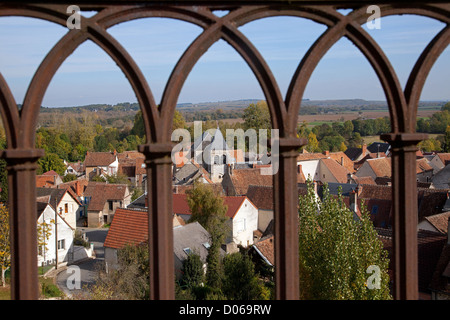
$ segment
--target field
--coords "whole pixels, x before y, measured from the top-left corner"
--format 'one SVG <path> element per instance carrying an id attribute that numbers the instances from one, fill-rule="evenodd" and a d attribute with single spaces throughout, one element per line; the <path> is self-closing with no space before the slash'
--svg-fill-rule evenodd
<path id="1" fill-rule="evenodd" d="M 331 114 L 309 115 L 300 115 L 297 122 L 301 123 L 305 120 L 309 126 L 322 125 L 320 124 L 326 123 L 330 124 L 337 121 L 341 122 L 342 120 L 344 121 L 358 119 L 360 116 L 360 114 L 356 112 L 352 113 L 339 113 Z M 364 111 L 361 115 L 361 119 L 373 119 L 383 117 L 389 117 L 389 113 L 386 111 Z M 417 117 L 429 118 L 432 114 L 436 113 L 436 110 L 419 110 Z"/>
<path id="2" fill-rule="evenodd" d="M 354 112 L 337 113 L 329 114 L 303 115 L 298 116 L 298 122 L 300 125 L 303 121 L 307 122 L 309 127 L 311 127 L 325 123 L 331 124 L 334 122 L 340 122 L 344 121 L 357 119 L 361 116 L 362 119 L 373 119 L 383 117 L 389 117 L 389 113 L 386 111 L 363 111 L 361 114 Z M 417 117 L 429 118 L 438 110 L 433 109 L 431 110 L 419 110 Z M 242 123 L 244 122 L 242 118 L 237 118 L 233 119 L 222 119 L 218 121 L 228 123 L 235 123 L 237 122 Z M 193 124 L 193 122 L 186 122 L 188 126 Z"/>

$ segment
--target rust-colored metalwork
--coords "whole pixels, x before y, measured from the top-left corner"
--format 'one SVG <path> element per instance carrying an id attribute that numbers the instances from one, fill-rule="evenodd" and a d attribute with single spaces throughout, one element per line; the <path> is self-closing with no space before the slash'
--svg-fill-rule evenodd
<path id="1" fill-rule="evenodd" d="M 185 80 L 201 56 L 219 39 L 225 40 L 238 52 L 251 69 L 263 90 L 271 115 L 273 128 L 279 129 L 280 140 L 279 171 L 274 177 L 275 223 L 276 299 L 299 299 L 297 221 L 296 150 L 306 142 L 296 138 L 297 118 L 303 94 L 310 77 L 321 59 L 335 43 L 346 36 L 367 59 L 376 73 L 385 93 L 391 120 L 391 133 L 382 137 L 393 145 L 394 250 L 395 262 L 394 295 L 396 299 L 418 299 L 416 233 L 417 219 L 414 146 L 426 136 L 414 134 L 419 98 L 427 76 L 434 63 L 450 42 L 450 5 L 448 0 L 438 0 L 430 4 L 425 1 L 379 1 L 382 16 L 401 14 L 413 14 L 425 16 L 441 21 L 446 25 L 424 50 L 411 73 L 404 91 L 392 66 L 380 47 L 361 26 L 369 18 L 365 10 L 372 1 L 319 1 L 284 0 L 276 1 L 215 1 L 211 0 L 147 1 L 120 1 L 82 0 L 76 2 L 82 9 L 99 11 L 95 16 L 81 19 L 81 30 L 69 30 L 50 51 L 40 65 L 29 86 L 20 111 L 4 78 L 0 75 L 0 111 L 5 125 L 8 147 L 0 155 L 8 161 L 12 236 L 12 299 L 38 299 L 37 285 L 35 176 L 36 162 L 43 152 L 34 148 L 36 125 L 40 107 L 47 88 L 56 71 L 71 53 L 86 40 L 92 40 L 115 61 L 130 83 L 143 112 L 147 141 L 140 149 L 146 156 L 149 197 L 149 238 L 152 299 L 174 299 L 171 212 L 171 151 L 170 130 L 178 98 Z M 154 99 L 150 88 L 138 66 L 120 43 L 109 34 L 107 29 L 119 23 L 146 17 L 164 17 L 182 20 L 199 26 L 204 30 L 186 50 L 170 75 L 159 108 Z M 284 15 L 305 18 L 326 25 L 327 29 L 310 48 L 298 65 L 284 99 L 270 69 L 260 53 L 238 28 L 246 23 L 267 17 Z M 37 4 L 31 1 L 0 2 L 0 16 L 24 16 L 42 19 L 66 26 L 68 1 L 42 1 Z M 352 8 L 352 12 L 345 16 L 338 12 L 337 8 Z M 220 18 L 212 12 L 219 9 L 231 11 Z"/>

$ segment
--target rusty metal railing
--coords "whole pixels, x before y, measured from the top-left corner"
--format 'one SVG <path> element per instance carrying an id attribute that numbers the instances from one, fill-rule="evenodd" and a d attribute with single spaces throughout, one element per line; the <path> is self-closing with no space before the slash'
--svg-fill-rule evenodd
<path id="1" fill-rule="evenodd" d="M 332 46 L 343 37 L 348 38 L 368 60 L 376 73 L 384 91 L 389 108 L 392 133 L 381 136 L 393 146 L 392 157 L 394 217 L 394 298 L 399 299 L 418 299 L 417 264 L 417 198 L 415 178 L 415 145 L 427 136 L 414 133 L 419 98 L 427 76 L 434 63 L 450 42 L 450 1 L 383 1 L 379 2 L 381 16 L 401 14 L 414 14 L 429 17 L 442 22 L 446 25 L 425 48 L 410 75 L 404 91 L 394 70 L 383 51 L 361 26 L 367 19 L 367 1 L 212 1 L 179 1 L 175 4 L 171 1 L 76 1 L 82 10 L 98 10 L 97 14 L 89 18 L 81 17 L 80 28 L 68 31 L 49 52 L 33 76 L 20 112 L 4 78 L 0 75 L 0 109 L 7 137 L 7 149 L 1 153 L 8 164 L 9 202 L 11 210 L 12 249 L 11 288 L 13 299 L 38 299 L 35 178 L 37 160 L 44 152 L 35 149 L 35 134 L 39 110 L 46 90 L 56 71 L 71 53 L 86 40 L 91 40 L 107 53 L 125 74 L 135 93 L 143 114 L 147 141 L 140 149 L 146 156 L 149 193 L 151 197 L 149 210 L 150 280 L 151 299 L 174 299 L 172 219 L 171 182 L 171 125 L 180 91 L 188 75 L 203 54 L 219 39 L 225 40 L 236 50 L 252 70 L 263 91 L 270 110 L 273 128 L 280 131 L 279 171 L 274 177 L 275 221 L 276 299 L 299 299 L 297 218 L 296 157 L 299 146 L 307 144 L 304 140 L 296 138 L 297 119 L 304 91 L 312 73 L 321 59 Z M 119 23 L 145 17 L 166 17 L 190 22 L 202 28 L 203 32 L 191 43 L 177 63 L 168 81 L 158 108 L 148 84 L 138 66 L 121 44 L 108 33 L 109 28 Z M 256 19 L 282 15 L 306 18 L 325 25 L 327 29 L 308 50 L 294 72 L 285 100 L 269 67 L 253 44 L 237 28 Z M 62 1 L 15 1 L 0 3 L 0 16 L 27 16 L 46 20 L 65 26 L 68 18 L 67 7 L 73 3 Z M 230 10 L 226 16 L 219 17 L 212 13 L 213 9 Z M 352 8 L 352 12 L 345 16 L 338 12 L 337 8 Z"/>

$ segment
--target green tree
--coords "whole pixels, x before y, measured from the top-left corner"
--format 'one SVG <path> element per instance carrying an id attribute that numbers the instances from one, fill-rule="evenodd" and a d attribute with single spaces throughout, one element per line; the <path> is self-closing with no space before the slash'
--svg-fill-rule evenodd
<path id="1" fill-rule="evenodd" d="M 39 166 L 38 170 L 38 174 L 40 174 L 53 170 L 59 174 L 59 175 L 63 176 L 66 169 L 66 168 L 62 159 L 60 159 L 58 155 L 53 153 L 49 153 L 42 158 L 38 160 L 38 164 Z"/>
<path id="2" fill-rule="evenodd" d="M 441 150 L 441 143 L 440 141 L 433 138 L 431 138 L 420 142 L 418 145 L 421 151 L 422 150 L 426 152 L 430 152 L 435 151 L 440 152 Z"/>
<path id="3" fill-rule="evenodd" d="M 183 285 L 189 288 L 199 287 L 204 281 L 204 276 L 203 263 L 199 255 L 194 253 L 190 253 L 187 258 L 187 259 L 183 261 L 182 270 L 183 275 L 182 280 Z"/>
<path id="4" fill-rule="evenodd" d="M 223 293 L 230 299 L 235 300 L 255 300 L 268 299 L 270 295 L 270 291 L 266 289 L 262 281 L 258 278 L 258 274 L 255 272 L 254 265 L 250 258 L 247 254 L 242 254 L 239 252 L 238 252 L 227 255 L 223 260 L 224 268 Z"/>
<path id="5" fill-rule="evenodd" d="M 208 251 L 207 262 L 208 266 L 206 276 L 207 284 L 211 287 L 220 289 L 223 276 L 223 272 L 220 253 L 221 246 L 224 240 L 228 230 L 226 223 L 227 219 L 226 215 L 227 207 L 224 203 L 223 197 L 219 194 L 211 187 L 195 181 L 194 188 L 187 192 L 187 200 L 191 213 L 191 217 L 189 222 L 197 221 L 210 233 L 211 243 Z"/>
<path id="6" fill-rule="evenodd" d="M 137 135 L 138 137 L 143 138 L 145 135 L 145 130 L 144 121 L 141 110 L 139 110 L 136 114 L 134 119 L 134 123 L 132 129 L 130 133 L 133 135 Z"/>
<path id="7" fill-rule="evenodd" d="M 271 127 L 272 129 L 270 112 L 266 102 L 264 101 L 260 101 L 256 104 L 251 104 L 245 109 L 242 117 L 244 121 L 243 126 L 244 131 L 249 130 L 247 129 L 252 129 L 256 130 L 257 137 L 259 143 L 260 141 L 259 129 L 265 129 L 267 133 L 267 139 L 271 139 Z M 247 151 L 249 146 L 246 140 L 246 145 Z"/>
<path id="8" fill-rule="evenodd" d="M 149 297 L 149 256 L 148 245 L 144 243 L 139 245 L 133 245 L 129 244 L 118 250 L 117 254 L 118 264 L 116 269 L 109 269 L 107 274 L 103 270 L 99 270 L 95 285 L 87 287 L 88 297 L 82 296 L 75 298 L 94 300 L 147 300 Z"/>
<path id="9" fill-rule="evenodd" d="M 443 146 L 444 152 L 450 153 L 450 125 L 448 125 L 445 132 L 444 139 L 444 144 Z"/>
<path id="10" fill-rule="evenodd" d="M 210 186 L 199 182 L 195 182 L 194 187 L 186 192 L 187 196 L 187 200 L 191 213 L 191 217 L 188 222 L 198 221 L 210 234 L 215 232 L 217 229 L 223 226 L 217 226 L 217 222 L 225 223 L 226 219 L 227 206 L 224 203 L 224 198 Z"/>
<path id="11" fill-rule="evenodd" d="M 75 174 L 69 173 L 67 174 L 62 178 L 63 182 L 68 182 L 72 181 L 77 180 L 77 176 Z"/>
<path id="12" fill-rule="evenodd" d="M 441 111 L 446 111 L 450 112 L 450 102 L 447 102 L 446 104 L 441 107 Z"/>
<path id="13" fill-rule="evenodd" d="M 244 130 L 251 129 L 256 129 L 258 132 L 258 129 L 271 129 L 271 121 L 269 109 L 266 103 L 261 101 L 256 104 L 250 104 L 244 111 L 243 119 L 244 121 Z"/>
<path id="14" fill-rule="evenodd" d="M 175 110 L 172 127 L 172 131 L 173 131 L 179 128 L 184 129 L 186 125 L 186 122 L 181 112 L 177 110 Z"/>
<path id="15" fill-rule="evenodd" d="M 391 299 L 389 291 L 388 259 L 382 243 L 378 238 L 377 233 L 364 206 L 361 207 L 361 217 L 355 217 L 354 213 L 345 206 L 341 193 L 336 197 L 330 196 L 327 185 L 325 185 L 322 201 L 316 200 L 313 184 L 309 180 L 307 196 L 299 198 L 299 262 L 300 294 L 302 299 L 337 300 L 358 300 Z M 369 271 L 372 267 L 377 270 L 375 285 Z"/>

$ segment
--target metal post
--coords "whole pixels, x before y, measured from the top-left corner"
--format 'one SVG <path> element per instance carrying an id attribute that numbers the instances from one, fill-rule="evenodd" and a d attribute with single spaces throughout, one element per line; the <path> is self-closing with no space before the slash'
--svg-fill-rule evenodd
<path id="1" fill-rule="evenodd" d="M 392 223 L 393 227 L 393 248 L 394 272 L 394 298 L 397 300 L 418 300 L 418 264 L 417 231 L 418 217 L 417 194 L 416 169 L 416 158 L 417 144 L 422 140 L 426 139 L 427 135 L 423 134 L 403 133 L 398 134 L 388 134 L 382 135 L 382 139 L 389 142 L 392 148 L 392 179 L 393 219 Z"/>
<path id="2" fill-rule="evenodd" d="M 11 300 L 35 300 L 39 299 L 38 277 L 37 248 L 37 230 L 36 207 L 36 177 L 37 161 L 43 154 L 43 150 L 31 149 L 14 149 L 3 151 L 2 156 L 7 162 L 9 193 L 8 197 L 10 212 L 11 252 Z"/>
<path id="3" fill-rule="evenodd" d="M 274 198 L 275 218 L 274 220 L 275 232 L 274 242 L 275 246 L 275 273 L 276 299 L 283 300 L 299 300 L 299 271 L 298 248 L 298 202 L 297 171 L 297 164 L 298 148 L 307 143 L 305 139 L 287 138 L 280 138 L 280 144 L 279 167 L 278 173 L 274 176 Z"/>
<path id="4" fill-rule="evenodd" d="M 172 168 L 171 153 L 173 145 L 170 143 L 159 143 L 157 144 L 143 145 L 139 146 L 141 152 L 145 154 L 146 160 L 145 159 L 147 173 L 149 226 L 149 251 L 150 283 L 150 299 L 155 300 L 174 300 L 174 296 L 175 282 L 173 268 L 174 268 L 173 249 L 172 195 L 171 180 Z"/>

